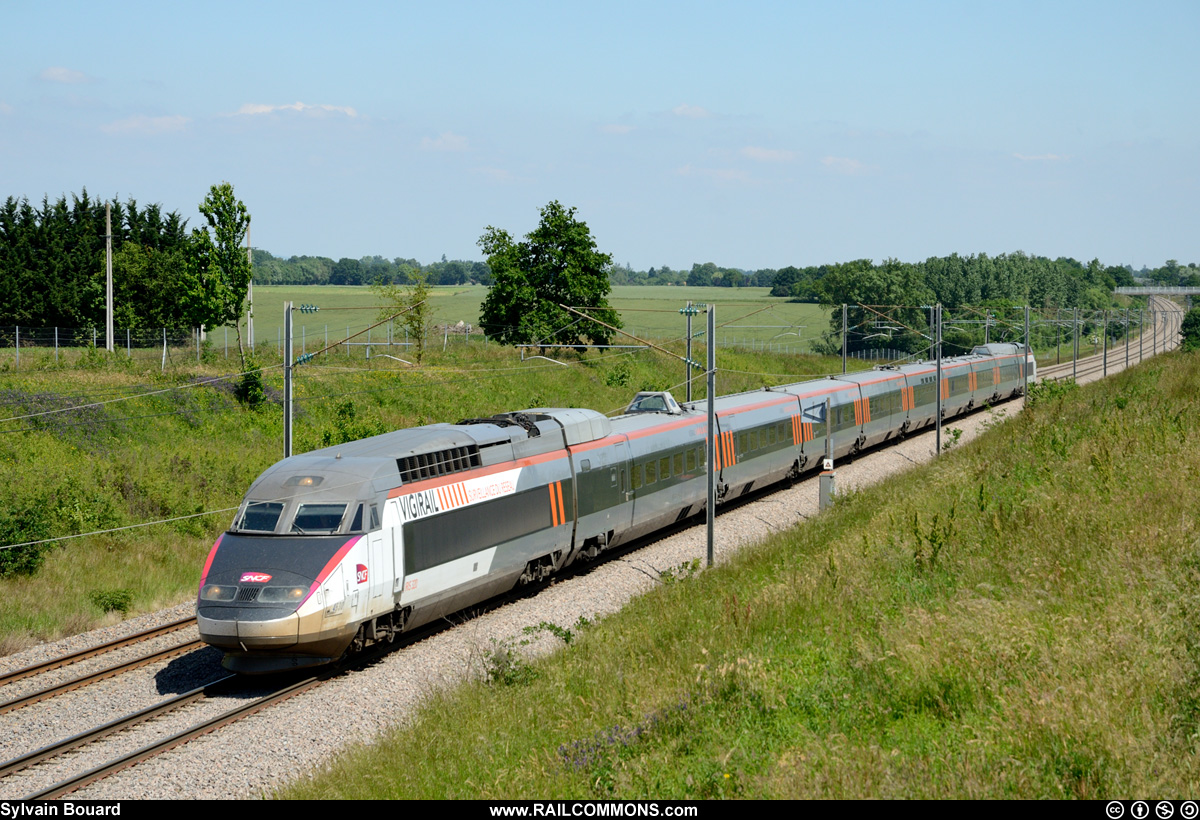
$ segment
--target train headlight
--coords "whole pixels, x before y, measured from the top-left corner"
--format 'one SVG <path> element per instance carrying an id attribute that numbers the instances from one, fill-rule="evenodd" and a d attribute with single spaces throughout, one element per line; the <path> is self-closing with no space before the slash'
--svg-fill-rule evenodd
<path id="1" fill-rule="evenodd" d="M 219 585 L 209 584 L 202 587 L 200 591 L 200 599 L 207 601 L 232 601 L 236 595 L 237 589 L 236 585 Z"/>
<path id="2" fill-rule="evenodd" d="M 261 589 L 257 599 L 259 602 L 274 603 L 298 603 L 304 598 L 308 591 L 307 587 L 289 587 L 269 586 Z"/>

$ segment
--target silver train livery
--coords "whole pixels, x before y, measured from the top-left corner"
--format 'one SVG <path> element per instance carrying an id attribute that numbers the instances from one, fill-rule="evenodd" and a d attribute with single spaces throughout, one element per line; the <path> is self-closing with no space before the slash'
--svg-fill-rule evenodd
<path id="1" fill-rule="evenodd" d="M 328 663 L 369 643 L 393 640 L 398 634 L 528 582 L 543 579 L 572 563 L 701 512 L 706 502 L 706 470 L 715 469 L 720 501 L 820 467 L 830 428 L 835 459 L 933 425 L 936 411 L 936 367 L 931 363 L 915 363 L 764 389 L 716 399 L 716 463 L 706 464 L 706 403 L 681 405 L 667 392 L 639 393 L 623 414 L 612 419 L 587 409 L 540 409 L 402 430 L 282 459 L 254 481 L 228 530 L 215 542 L 201 574 L 197 610 L 201 639 L 226 651 L 224 666 L 238 672 L 269 672 Z M 991 344 L 943 362 L 943 416 L 953 416 L 1021 393 L 1036 364 L 1014 344 Z"/>

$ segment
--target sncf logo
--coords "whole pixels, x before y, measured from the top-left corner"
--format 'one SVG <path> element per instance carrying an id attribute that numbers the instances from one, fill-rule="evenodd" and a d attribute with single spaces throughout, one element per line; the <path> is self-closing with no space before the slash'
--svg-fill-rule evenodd
<path id="1" fill-rule="evenodd" d="M 270 581 L 273 575 L 259 572 L 246 572 L 241 576 L 240 581 L 242 583 L 265 583 Z"/>
<path id="2" fill-rule="evenodd" d="M 362 564 L 358 564 L 356 567 L 356 575 L 357 583 L 360 584 L 367 583 L 368 579 L 368 568 Z"/>

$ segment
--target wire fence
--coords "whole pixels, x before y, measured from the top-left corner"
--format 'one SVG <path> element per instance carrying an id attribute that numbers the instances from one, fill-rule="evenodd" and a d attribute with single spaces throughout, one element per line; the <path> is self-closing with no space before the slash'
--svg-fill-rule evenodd
<path id="1" fill-rule="evenodd" d="M 142 365 L 158 364 L 160 368 L 240 358 L 237 329 L 223 327 L 205 331 L 194 328 L 114 329 L 112 351 Z M 0 370 L 27 370 L 60 367 L 86 366 L 96 355 L 110 347 L 103 328 L 0 326 Z M 293 332 L 293 352 L 295 356 L 330 347 L 325 355 L 364 360 L 380 355 L 400 358 L 417 343 L 404 329 L 390 324 L 364 331 L 362 327 L 342 327 L 298 325 Z M 487 344 L 484 335 L 470 325 L 460 322 L 435 325 L 426 328 L 423 340 L 426 349 L 446 350 L 451 346 Z M 283 330 L 278 327 L 272 337 L 256 339 L 252 351 L 264 362 L 283 361 Z M 243 330 L 240 346 L 248 352 L 251 348 Z"/>

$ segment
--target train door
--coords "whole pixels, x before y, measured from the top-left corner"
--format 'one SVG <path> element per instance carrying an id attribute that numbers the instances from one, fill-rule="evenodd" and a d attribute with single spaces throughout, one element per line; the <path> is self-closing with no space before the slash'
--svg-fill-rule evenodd
<path id="1" fill-rule="evenodd" d="M 628 531 L 631 525 L 636 499 L 636 491 L 633 485 L 631 452 L 627 437 L 622 436 L 612 448 L 613 459 L 609 467 L 609 490 L 616 502 L 612 508 L 613 512 L 611 531 L 619 535 Z"/>
<path id="2" fill-rule="evenodd" d="M 328 614 L 338 614 L 344 609 L 345 599 L 345 592 L 343 584 L 343 570 L 340 564 L 326 579 L 322 587 L 323 606 Z"/>
<path id="3" fill-rule="evenodd" d="M 404 578 L 402 529 L 399 525 L 388 528 L 392 561 L 392 588 L 393 598 L 398 601 L 403 588 Z"/>
<path id="4" fill-rule="evenodd" d="M 376 528 L 369 533 L 368 582 L 370 601 L 370 611 L 377 611 L 384 603 L 382 599 L 384 595 L 391 588 L 391 572 L 387 560 L 390 556 L 385 548 L 384 532 Z M 382 608 L 391 609 L 390 604 Z"/>

